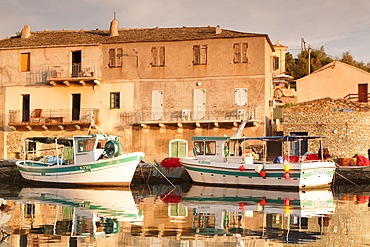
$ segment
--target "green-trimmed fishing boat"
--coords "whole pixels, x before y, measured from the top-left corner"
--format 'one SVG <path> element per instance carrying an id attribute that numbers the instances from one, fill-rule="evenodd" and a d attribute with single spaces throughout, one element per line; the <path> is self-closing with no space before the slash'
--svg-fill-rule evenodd
<path id="1" fill-rule="evenodd" d="M 131 182 L 137 166 L 144 157 L 144 153 L 140 152 L 135 152 L 121 155 L 122 149 L 117 136 L 98 134 L 94 134 L 64 137 L 33 137 L 25 139 L 24 152 L 24 160 L 19 160 L 16 164 L 23 178 L 27 180 L 42 182 L 47 182 L 61 184 L 73 184 L 115 186 L 129 186 Z"/>

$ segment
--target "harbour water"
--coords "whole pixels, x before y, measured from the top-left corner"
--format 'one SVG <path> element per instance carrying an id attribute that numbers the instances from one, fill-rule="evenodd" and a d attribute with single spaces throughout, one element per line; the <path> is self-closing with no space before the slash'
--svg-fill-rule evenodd
<path id="1" fill-rule="evenodd" d="M 335 186 L 333 190 L 303 191 L 305 192 L 202 186 L 189 184 L 172 186 L 173 185 L 144 185 L 127 188 L 115 187 L 83 188 L 26 187 L 0 193 L 2 205 L 0 215 L 0 247 L 21 246 L 154 246 L 204 247 L 215 246 L 296 246 L 303 244 L 307 246 L 362 246 L 370 244 L 370 216 L 369 199 L 370 191 L 365 187 L 351 185 Z"/>

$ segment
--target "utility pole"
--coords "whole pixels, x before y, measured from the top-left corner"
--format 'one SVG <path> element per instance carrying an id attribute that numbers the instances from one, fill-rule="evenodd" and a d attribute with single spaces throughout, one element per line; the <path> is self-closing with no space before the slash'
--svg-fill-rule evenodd
<path id="1" fill-rule="evenodd" d="M 308 74 L 310 74 L 310 58 L 311 48 L 312 47 L 308 46 Z"/>

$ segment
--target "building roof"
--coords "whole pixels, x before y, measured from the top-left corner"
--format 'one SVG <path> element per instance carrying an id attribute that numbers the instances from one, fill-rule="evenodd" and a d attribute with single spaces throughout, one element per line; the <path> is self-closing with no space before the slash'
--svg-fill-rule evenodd
<path id="1" fill-rule="evenodd" d="M 258 34 L 241 32 L 223 29 L 221 33 L 216 34 L 216 27 L 207 26 L 209 27 L 193 27 L 171 28 L 151 28 L 129 29 L 118 29 L 119 36 L 110 36 L 110 30 L 91 30 L 87 31 L 83 30 L 75 31 L 68 30 L 54 31 L 40 31 L 32 32 L 29 38 L 21 38 L 21 34 L 0 40 L 0 49 L 11 49 L 32 48 L 50 46 L 71 46 L 111 44 L 120 43 L 149 42 L 161 42 L 180 41 L 193 40 L 216 39 L 252 37 L 265 37 L 274 52 L 273 46 L 267 34 Z"/>

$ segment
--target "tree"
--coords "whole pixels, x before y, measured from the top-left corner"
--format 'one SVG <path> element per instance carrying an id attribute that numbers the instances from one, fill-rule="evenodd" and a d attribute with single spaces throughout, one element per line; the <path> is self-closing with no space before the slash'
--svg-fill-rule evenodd
<path id="1" fill-rule="evenodd" d="M 333 61 L 334 60 L 325 53 L 323 45 L 320 49 L 314 49 L 310 48 L 305 50 L 303 50 L 299 53 L 297 58 L 293 59 L 293 57 L 290 53 L 286 53 L 286 73 L 292 76 L 296 79 L 298 79 L 309 74 L 316 70 Z"/>
<path id="2" fill-rule="evenodd" d="M 369 72 L 370 72 L 370 63 L 367 63 L 365 66 L 364 62 L 357 62 L 350 53 L 349 51 L 345 51 L 347 52 L 343 52 L 340 61 L 356 67 L 366 71 Z"/>

